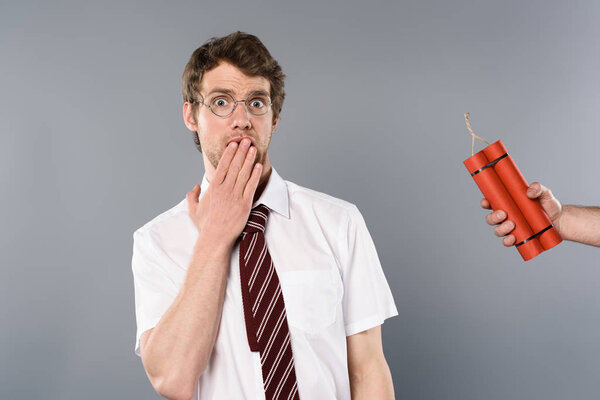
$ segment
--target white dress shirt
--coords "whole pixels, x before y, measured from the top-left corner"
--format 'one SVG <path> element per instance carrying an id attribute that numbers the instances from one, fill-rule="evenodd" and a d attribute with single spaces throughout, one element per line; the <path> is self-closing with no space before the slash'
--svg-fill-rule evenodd
<path id="1" fill-rule="evenodd" d="M 376 250 L 363 218 L 356 205 L 283 180 L 273 168 L 268 184 L 254 206 L 262 203 L 271 210 L 265 232 L 266 242 L 281 284 L 287 315 L 300 399 L 350 399 L 346 337 L 382 324 L 384 320 L 397 314 L 393 298 L 380 264 Z M 135 353 L 140 356 L 140 337 L 143 332 L 154 327 L 171 304 L 183 283 L 192 255 L 198 232 L 188 213 L 187 199 L 153 219 L 135 232 L 132 262 L 134 280 L 137 329 Z M 265 399 L 259 352 L 250 351 L 246 334 L 241 291 L 238 241 L 232 250 L 219 331 L 208 366 L 197 384 L 195 399 Z M 206 193 L 209 183 L 204 176 L 200 196 Z"/>

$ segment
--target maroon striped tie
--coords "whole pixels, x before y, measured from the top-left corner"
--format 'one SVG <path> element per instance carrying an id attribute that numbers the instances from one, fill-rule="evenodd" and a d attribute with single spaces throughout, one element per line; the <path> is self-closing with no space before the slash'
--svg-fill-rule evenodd
<path id="1" fill-rule="evenodd" d="M 278 277 L 265 242 L 264 232 L 269 213 L 269 209 L 261 203 L 251 211 L 248 222 L 241 235 L 240 252 L 240 269 L 243 305 L 248 340 L 251 351 L 260 351 L 264 389 L 267 400 L 278 399 L 299 399 L 292 349 L 284 302 Z"/>

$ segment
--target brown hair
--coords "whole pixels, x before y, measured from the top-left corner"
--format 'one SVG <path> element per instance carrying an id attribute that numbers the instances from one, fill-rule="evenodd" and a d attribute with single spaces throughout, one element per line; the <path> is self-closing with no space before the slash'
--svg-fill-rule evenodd
<path id="1" fill-rule="evenodd" d="M 279 64 L 271 55 L 265 46 L 256 36 L 238 31 L 219 38 L 213 37 L 194 51 L 184 70 L 182 78 L 182 90 L 183 102 L 192 102 L 192 114 L 195 118 L 199 104 L 197 100 L 201 98 L 200 91 L 200 84 L 204 73 L 218 66 L 219 62 L 226 61 L 237 67 L 245 74 L 251 76 L 262 76 L 270 82 L 270 96 L 272 101 L 273 121 L 279 117 L 285 97 L 284 84 L 285 75 Z M 202 152 L 198 134 L 194 131 L 194 141 L 198 150 Z"/>

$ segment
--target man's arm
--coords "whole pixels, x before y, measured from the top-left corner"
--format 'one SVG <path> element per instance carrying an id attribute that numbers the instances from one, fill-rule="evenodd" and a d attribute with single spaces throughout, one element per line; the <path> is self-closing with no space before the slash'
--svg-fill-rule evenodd
<path id="1" fill-rule="evenodd" d="M 559 232 L 564 239 L 594 246 L 600 247 L 600 207 L 586 207 L 570 205 L 565 205 L 561 214 L 560 223 L 560 228 Z"/>
<path id="2" fill-rule="evenodd" d="M 189 399 L 193 396 L 196 381 L 205 370 L 216 339 L 220 319 L 229 263 L 230 249 L 218 242 L 206 237 L 199 237 L 183 284 L 177 296 L 155 327 L 142 335 L 140 344 L 142 361 L 150 382 L 159 394 L 170 399 Z"/>
<path id="3" fill-rule="evenodd" d="M 383 352 L 381 336 L 381 325 L 347 337 L 347 346 L 348 366 L 352 400 L 364 400 L 376 399 L 381 400 L 390 399 L 394 399 L 394 391 L 392 377 Z"/>
<path id="4" fill-rule="evenodd" d="M 564 240 L 574 241 L 594 246 L 600 247 L 600 207 L 586 207 L 570 205 L 563 205 L 555 198 L 550 190 L 539 183 L 535 182 L 530 185 L 526 193 L 529 198 L 534 199 L 539 199 L 543 209 L 549 217 L 555 228 Z M 515 243 L 515 239 L 514 235 L 510 234 L 515 228 L 514 222 L 506 219 L 506 213 L 502 210 L 496 210 L 486 216 L 486 222 L 490 225 L 497 225 L 493 232 L 498 236 L 504 237 L 503 242 L 504 246 L 511 246 Z M 481 202 L 481 206 L 486 209 L 491 209 L 489 202 L 484 198 Z"/>
<path id="5" fill-rule="evenodd" d="M 243 230 L 249 215 L 254 194 L 259 181 L 262 167 L 252 168 L 256 151 L 248 151 L 248 142 L 238 148 L 236 144 L 230 144 L 221 158 L 214 178 L 202 199 L 198 201 L 200 188 L 197 184 L 187 195 L 190 217 L 197 227 L 199 234 L 188 270 L 178 295 L 154 328 L 145 332 L 141 338 L 141 354 L 143 364 L 150 381 L 159 394 L 170 399 L 190 399 L 193 395 L 197 381 L 206 368 L 215 343 L 220 321 L 231 251 L 237 238 Z"/>

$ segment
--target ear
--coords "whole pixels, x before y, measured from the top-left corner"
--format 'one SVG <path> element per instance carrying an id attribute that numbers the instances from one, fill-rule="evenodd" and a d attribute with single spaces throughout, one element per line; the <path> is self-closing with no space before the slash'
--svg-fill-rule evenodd
<path id="1" fill-rule="evenodd" d="M 273 121 L 272 128 L 272 133 L 274 132 L 278 124 L 279 120 L 279 118 L 277 118 Z"/>
<path id="2" fill-rule="evenodd" d="M 192 108 L 193 104 L 189 102 L 185 102 L 183 106 L 183 116 L 184 122 L 187 128 L 192 131 L 196 132 L 198 130 L 198 126 L 197 119 L 195 119 L 192 111 L 193 107 Z"/>

